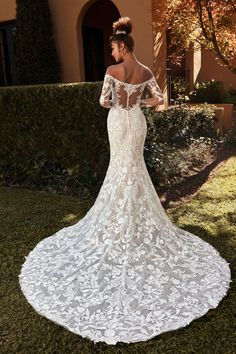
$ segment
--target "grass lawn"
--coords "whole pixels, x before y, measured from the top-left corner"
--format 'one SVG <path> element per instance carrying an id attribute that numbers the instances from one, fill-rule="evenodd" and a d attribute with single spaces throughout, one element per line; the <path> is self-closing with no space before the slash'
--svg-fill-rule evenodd
<path id="1" fill-rule="evenodd" d="M 9 354 L 16 353 L 29 354 L 47 353 L 62 354 L 66 353 L 91 354 L 95 353 L 104 354 L 130 354 L 180 354 L 231 354 L 236 353 L 236 303 L 235 282 L 231 282 L 231 289 L 216 309 L 212 309 L 204 316 L 194 321 L 184 328 L 174 331 L 164 333 L 146 342 L 130 344 L 119 344 L 112 346 L 102 343 L 95 344 L 91 341 L 72 333 L 37 314 L 27 302 L 19 287 L 18 275 L 25 256 L 41 239 L 50 235 L 62 228 L 73 224 L 81 218 L 92 204 L 87 202 L 83 202 L 77 198 L 21 189 L 0 187 L 0 232 L 1 244 L 0 259 L 1 265 L 0 294 L 1 298 L 0 307 L 0 353 Z M 233 280 L 235 280 L 236 256 L 236 156 L 229 158 L 226 162 L 189 202 L 166 211 L 172 221 L 179 226 L 201 237 L 218 249 L 221 254 L 230 264 Z"/>

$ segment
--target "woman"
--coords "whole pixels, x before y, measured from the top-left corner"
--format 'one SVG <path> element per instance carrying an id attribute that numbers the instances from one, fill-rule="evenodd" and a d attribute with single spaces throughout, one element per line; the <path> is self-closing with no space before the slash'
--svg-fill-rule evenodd
<path id="1" fill-rule="evenodd" d="M 203 315 L 211 308 L 215 308 L 227 292 L 230 281 L 230 270 L 228 264 L 213 247 L 196 236 L 175 226 L 168 218 L 162 206 L 149 176 L 143 157 L 143 149 L 147 128 L 145 118 L 139 104 L 155 106 L 163 103 L 163 96 L 151 71 L 137 60 L 133 51 L 132 25 L 130 19 L 125 16 L 113 24 L 114 34 L 111 38 L 112 55 L 119 64 L 107 68 L 99 104 L 110 109 L 107 122 L 110 147 L 110 163 L 102 186 L 95 202 L 84 218 L 74 225 L 65 228 L 39 242 L 29 254 L 21 269 L 20 280 L 21 288 L 28 301 L 38 313 L 73 332 L 96 342 L 103 341 L 109 344 L 137 342 L 150 339 L 161 333 L 185 326 L 193 320 Z M 152 98 L 141 100 L 145 87 L 152 93 Z"/>

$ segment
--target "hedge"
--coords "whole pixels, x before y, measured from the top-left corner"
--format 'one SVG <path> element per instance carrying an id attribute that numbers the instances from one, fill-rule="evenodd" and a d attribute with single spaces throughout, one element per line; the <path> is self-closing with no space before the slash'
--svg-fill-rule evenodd
<path id="1" fill-rule="evenodd" d="M 22 86 L 0 88 L 0 183 L 4 185 L 14 185 L 32 188 L 46 187 L 58 190 L 68 191 L 72 194 L 89 195 L 97 193 L 103 181 L 109 161 L 109 145 L 107 131 L 107 119 L 108 110 L 100 106 L 98 102 L 102 86 L 101 82 L 81 83 Z M 159 143 L 165 143 L 172 146 L 176 144 L 188 144 L 192 137 L 203 136 L 210 137 L 214 136 L 213 123 L 214 109 L 207 105 L 199 107 L 175 109 L 170 109 L 166 111 L 156 111 L 152 109 L 144 109 L 148 124 L 148 132 L 145 147 L 145 158 L 151 162 L 150 156 L 155 156 L 154 145 L 156 149 Z"/>

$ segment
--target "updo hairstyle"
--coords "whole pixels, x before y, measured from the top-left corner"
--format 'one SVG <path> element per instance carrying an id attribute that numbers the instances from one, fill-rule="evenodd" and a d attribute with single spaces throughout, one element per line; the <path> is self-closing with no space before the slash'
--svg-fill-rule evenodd
<path id="1" fill-rule="evenodd" d="M 130 33 L 131 33 L 132 29 L 133 28 L 132 23 L 129 17 L 122 17 L 117 20 L 117 21 L 113 23 L 112 28 L 113 26 L 113 34 L 110 38 L 109 41 L 110 47 L 112 42 L 117 42 L 119 49 L 120 47 L 120 43 L 123 42 L 127 48 L 128 50 L 132 52 L 134 47 L 134 39 Z M 123 31 L 120 34 L 119 31 Z"/>

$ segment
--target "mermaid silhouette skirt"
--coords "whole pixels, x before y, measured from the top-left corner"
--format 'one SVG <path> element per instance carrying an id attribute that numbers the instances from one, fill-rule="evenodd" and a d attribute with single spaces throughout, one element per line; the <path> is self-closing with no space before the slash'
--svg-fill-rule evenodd
<path id="1" fill-rule="evenodd" d="M 19 276 L 20 287 L 27 300 L 39 314 L 74 333 L 96 342 L 103 341 L 109 344 L 138 342 L 150 339 L 164 332 L 174 330 L 187 325 L 193 320 L 202 316 L 210 309 L 215 308 L 226 294 L 231 280 L 229 264 L 220 255 L 217 250 L 197 236 L 179 228 L 170 221 L 161 204 L 148 173 L 144 160 L 143 151 L 147 129 L 145 117 L 138 104 L 129 110 L 119 107 L 112 107 L 108 115 L 107 124 L 110 147 L 110 162 L 105 178 L 94 205 L 80 221 L 73 225 L 64 228 L 40 241 L 28 255 L 21 269 Z"/>

